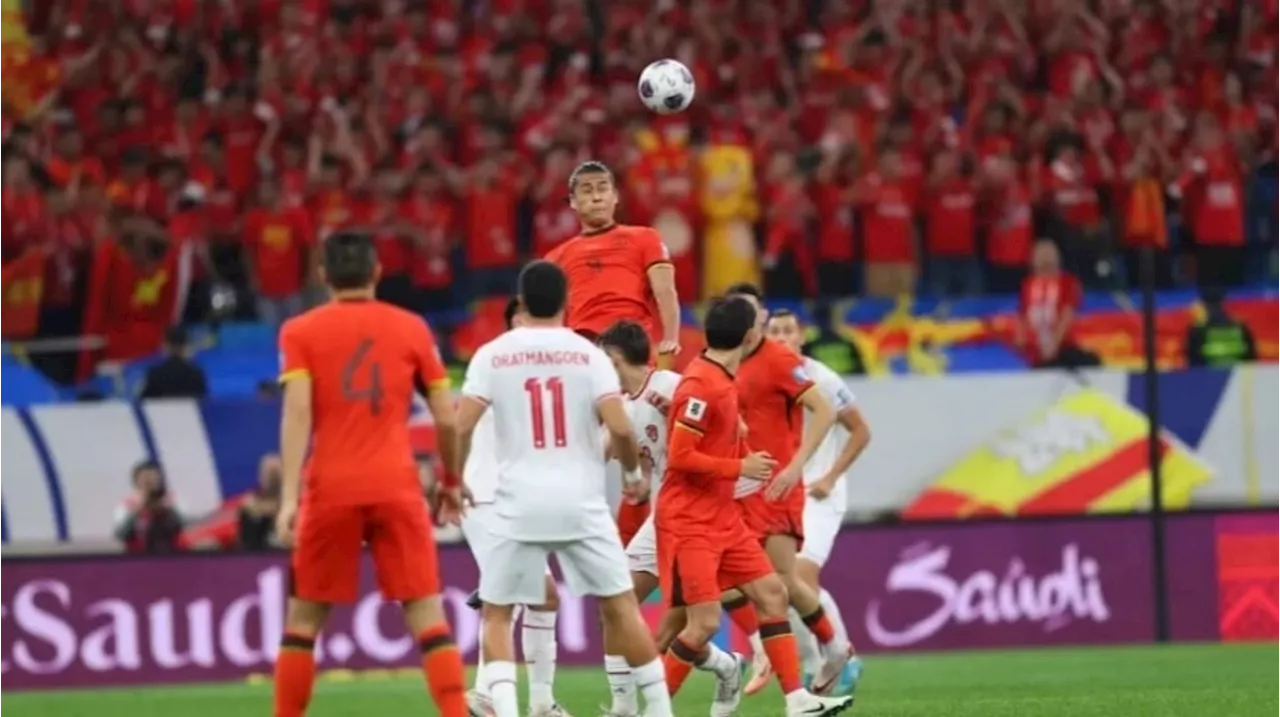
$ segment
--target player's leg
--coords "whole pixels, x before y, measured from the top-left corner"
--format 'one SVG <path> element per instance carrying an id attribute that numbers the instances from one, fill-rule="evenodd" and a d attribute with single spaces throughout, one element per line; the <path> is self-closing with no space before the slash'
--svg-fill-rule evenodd
<path id="1" fill-rule="evenodd" d="M 491 530 L 494 513 L 493 504 L 482 504 L 471 507 L 463 517 L 460 526 L 464 537 L 478 569 L 482 574 L 489 561 L 489 554 L 496 539 Z M 486 670 L 483 650 L 477 650 L 477 664 L 472 687 L 467 696 L 470 717 L 485 717 L 493 713 L 489 695 L 481 679 Z M 482 607 L 478 588 L 468 596 L 467 605 L 479 614 Z M 483 619 L 477 621 L 478 625 L 476 644 L 481 646 L 484 641 Z"/>
<path id="2" fill-rule="evenodd" d="M 546 601 L 546 566 L 549 551 L 543 546 L 499 537 L 490 551 L 489 563 L 481 574 L 480 593 L 483 604 L 481 620 L 484 639 L 481 648 L 486 663 L 480 681 L 490 696 L 494 715 L 498 717 L 518 717 L 517 674 L 512 626 L 516 607 L 523 604 L 540 604 Z"/>
<path id="3" fill-rule="evenodd" d="M 841 641 L 821 604 L 816 591 L 799 578 L 796 569 L 796 555 L 800 546 L 795 536 L 790 534 L 774 534 L 765 538 L 765 550 L 775 570 L 787 589 L 790 604 L 800 616 L 803 623 L 818 641 L 823 657 L 823 663 L 813 681 L 814 692 L 822 692 L 830 688 L 833 682 L 838 678 L 850 656 L 850 649 L 847 639 Z"/>
<path id="4" fill-rule="evenodd" d="M 304 505 L 297 519 L 295 544 L 291 556 L 290 584 L 283 635 L 274 670 L 274 717 L 303 717 L 309 703 L 315 678 L 314 645 L 333 603 L 354 601 L 358 593 L 359 564 L 363 524 L 359 509 L 326 507 L 313 505 Z"/>
<path id="5" fill-rule="evenodd" d="M 626 554 L 634 593 L 638 603 L 642 603 L 658 587 L 656 546 L 653 522 L 651 517 L 643 523 L 627 545 Z M 612 717 L 635 714 L 638 707 L 638 695 L 626 659 L 619 654 L 605 654 L 604 665 L 612 699 L 611 707 L 608 714 Z"/>
<path id="6" fill-rule="evenodd" d="M 641 614 L 627 567 L 625 553 L 616 535 L 604 523 L 594 533 L 595 537 L 566 544 L 556 552 L 567 586 L 576 594 L 597 596 L 604 631 L 605 654 L 621 656 L 629 667 L 637 689 L 645 702 L 645 715 L 649 717 L 671 717 L 671 707 L 662 664 L 647 626 Z"/>
<path id="7" fill-rule="evenodd" d="M 722 607 L 736 627 L 745 634 L 752 651 L 751 675 L 745 687 L 746 694 L 753 695 L 766 687 L 773 674 L 767 654 L 763 647 L 759 629 L 759 617 L 755 605 L 739 590 L 734 589 L 725 592 L 721 597 Z"/>
<path id="8" fill-rule="evenodd" d="M 366 537 L 374 563 L 378 583 L 384 598 L 401 602 L 407 626 L 420 651 L 421 667 L 430 694 L 442 717 L 466 717 L 465 668 L 442 605 L 435 540 L 425 504 L 416 500 L 404 500 L 365 507 L 368 528 Z"/>
<path id="9" fill-rule="evenodd" d="M 535 717 L 552 717 L 563 714 L 554 697 L 554 682 L 557 657 L 556 624 L 560 601 L 555 581 L 548 568 L 545 577 L 545 600 L 542 604 L 525 606 L 521 621 L 522 649 L 526 667 L 528 692 L 529 714 Z"/>
<path id="10" fill-rule="evenodd" d="M 832 506 L 825 502 L 807 499 L 803 513 L 804 541 L 796 560 L 796 572 L 799 579 L 816 592 L 824 613 L 830 622 L 834 632 L 836 643 L 850 643 L 850 659 L 848 665 L 854 686 L 861 674 L 861 662 L 851 644 L 839 607 L 829 592 L 820 586 L 820 572 L 829 558 L 843 520 L 843 506 Z M 801 639 L 801 652 L 808 673 L 816 676 L 820 670 L 823 658 L 816 639 L 800 617 L 799 613 L 793 611 L 793 628 L 797 628 L 797 636 L 804 634 L 807 639 Z"/>

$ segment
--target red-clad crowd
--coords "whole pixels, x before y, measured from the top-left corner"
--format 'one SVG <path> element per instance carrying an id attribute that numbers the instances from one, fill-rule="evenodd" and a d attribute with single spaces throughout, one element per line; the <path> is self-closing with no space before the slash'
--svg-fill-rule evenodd
<path id="1" fill-rule="evenodd" d="M 1276 169 L 1277 0 L 610 0 L 256 0 L 51 0 L 29 4 L 19 40 L 4 47 L 3 253 L 8 287 L 5 334 L 104 334 L 115 357 L 134 355 L 176 318 L 232 312 L 278 322 L 314 300 L 313 247 L 334 229 L 360 227 L 377 237 L 388 299 L 425 311 L 451 307 L 478 295 L 509 293 L 514 269 L 577 232 L 564 184 L 577 161 L 598 157 L 617 171 L 626 222 L 655 225 L 676 262 L 682 297 L 699 298 L 739 279 L 763 278 L 772 294 L 893 296 L 922 288 L 943 294 L 1018 289 L 1037 236 L 1053 238 L 1070 269 L 1089 285 L 1124 283 L 1137 266 L 1126 254 L 1145 246 L 1158 247 L 1157 278 L 1233 286 L 1243 280 L 1248 256 L 1246 214 L 1276 210 L 1251 206 L 1254 182 Z M 690 112 L 662 119 L 643 111 L 634 84 L 645 63 L 673 56 L 693 69 L 699 92 Z"/>

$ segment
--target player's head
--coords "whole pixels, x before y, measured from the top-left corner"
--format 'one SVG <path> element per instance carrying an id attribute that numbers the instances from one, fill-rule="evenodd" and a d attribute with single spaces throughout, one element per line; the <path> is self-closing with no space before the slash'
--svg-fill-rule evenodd
<path id="1" fill-rule="evenodd" d="M 508 302 L 504 310 L 504 324 L 508 330 L 522 326 L 523 324 L 524 312 L 519 297 L 512 297 Z"/>
<path id="2" fill-rule="evenodd" d="M 569 178 L 569 201 L 585 230 L 589 231 L 607 228 L 614 223 L 614 215 L 618 201 L 618 197 L 613 174 L 605 164 L 594 159 L 578 165 Z"/>
<path id="3" fill-rule="evenodd" d="M 768 313 L 763 304 L 763 293 L 756 285 L 746 282 L 741 282 L 730 286 L 726 293 L 726 297 L 736 297 L 741 298 L 749 302 L 755 310 L 755 327 L 757 334 L 753 341 L 748 341 L 749 348 L 763 338 L 766 322 L 768 318 Z"/>
<path id="4" fill-rule="evenodd" d="M 755 330 L 757 312 L 754 305 L 746 298 L 734 295 L 713 300 L 703 320 L 705 338 L 708 348 L 715 351 L 732 351 L 745 348 Z"/>
<path id="5" fill-rule="evenodd" d="M 621 372 L 625 367 L 640 368 L 647 367 L 651 353 L 650 340 L 644 328 L 635 322 L 624 319 L 613 324 L 602 333 L 599 339 L 599 345 L 611 359 L 615 367 Z"/>
<path id="6" fill-rule="evenodd" d="M 521 307 L 530 320 L 545 322 L 562 317 L 567 297 L 567 278 L 559 267 L 548 261 L 538 260 L 527 264 L 522 270 L 518 279 L 518 294 Z"/>
<path id="7" fill-rule="evenodd" d="M 766 336 L 771 340 L 777 341 L 799 353 L 803 347 L 805 335 L 804 327 L 797 314 L 789 309 L 780 309 L 770 313 L 766 325 Z"/>
<path id="8" fill-rule="evenodd" d="M 373 240 L 368 234 L 356 232 L 338 232 L 328 237 L 324 242 L 321 267 L 323 280 L 335 292 L 350 292 L 360 290 L 372 291 L 379 277 L 380 269 Z"/>

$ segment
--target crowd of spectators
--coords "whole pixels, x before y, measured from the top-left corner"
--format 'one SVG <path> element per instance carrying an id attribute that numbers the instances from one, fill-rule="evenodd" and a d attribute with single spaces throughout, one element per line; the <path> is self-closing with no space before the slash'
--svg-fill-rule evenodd
<path id="1" fill-rule="evenodd" d="M 708 225 L 725 220 L 718 198 L 736 182 L 749 194 L 735 216 L 749 224 L 768 289 L 773 295 L 895 295 L 920 288 L 945 295 L 1018 289 L 1039 236 L 1059 245 L 1066 267 L 1088 286 L 1115 287 L 1134 281 L 1134 250 L 1156 247 L 1158 283 L 1239 284 L 1274 251 L 1277 78 L 1276 0 L 491 0 L 171 0 L 51 0 L 27 6 L 28 49 L 5 65 L 3 248 L 6 261 L 37 245 L 49 251 L 44 313 L 74 317 L 95 242 L 118 242 L 139 265 L 188 249 L 197 258 L 188 306 L 194 318 L 216 306 L 277 322 L 315 299 L 312 246 L 339 227 L 363 227 L 377 236 L 387 298 L 425 312 L 508 291 L 513 268 L 578 231 L 565 199 L 565 180 L 576 163 L 592 156 L 614 167 L 624 193 L 623 220 L 658 225 L 676 258 L 682 296 L 699 297 L 716 268 Z M 663 119 L 646 113 L 635 97 L 635 79 L 646 62 L 675 56 L 694 70 L 700 94 L 689 112 Z M 744 149 L 745 169 L 711 176 L 700 158 L 708 146 Z"/>

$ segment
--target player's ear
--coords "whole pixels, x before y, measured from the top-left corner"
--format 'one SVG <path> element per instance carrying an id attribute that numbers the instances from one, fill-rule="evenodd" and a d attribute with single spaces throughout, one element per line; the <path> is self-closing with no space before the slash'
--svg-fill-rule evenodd
<path id="1" fill-rule="evenodd" d="M 321 265 L 316 267 L 317 274 L 321 285 L 326 287 L 328 284 L 327 275 L 324 267 Z"/>
<path id="2" fill-rule="evenodd" d="M 382 266 L 380 262 L 375 262 L 373 270 L 372 279 L 373 279 L 372 283 L 376 286 L 380 281 L 382 277 Z"/>

